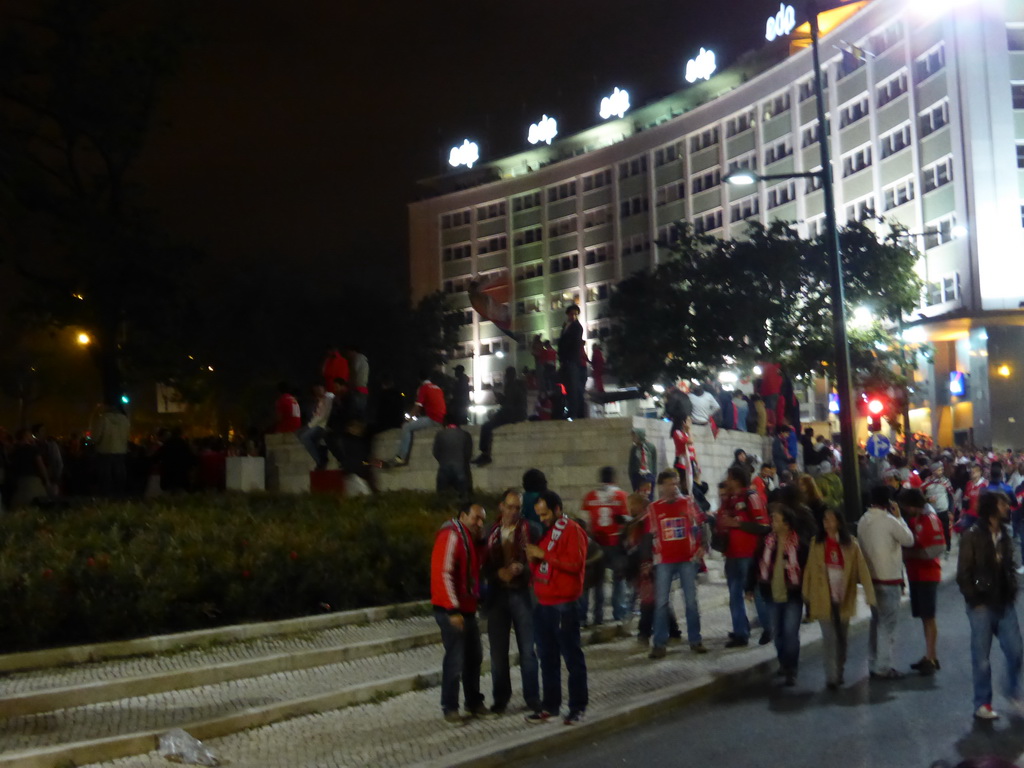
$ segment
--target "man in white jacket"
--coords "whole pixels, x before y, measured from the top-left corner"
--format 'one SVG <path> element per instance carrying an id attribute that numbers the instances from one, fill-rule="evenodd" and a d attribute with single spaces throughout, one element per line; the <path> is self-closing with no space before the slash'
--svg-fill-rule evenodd
<path id="1" fill-rule="evenodd" d="M 903 547 L 914 546 L 914 535 L 902 517 L 899 507 L 892 499 L 891 489 L 887 486 L 877 486 L 871 490 L 870 505 L 858 524 L 858 540 L 870 571 L 876 596 L 876 606 L 871 609 L 869 649 L 869 666 L 871 679 L 896 680 L 904 676 L 893 667 L 893 654 L 903 579 Z"/>

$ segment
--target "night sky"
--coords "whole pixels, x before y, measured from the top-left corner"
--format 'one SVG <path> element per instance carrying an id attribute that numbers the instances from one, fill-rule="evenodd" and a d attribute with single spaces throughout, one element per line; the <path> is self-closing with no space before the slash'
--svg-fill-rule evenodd
<path id="1" fill-rule="evenodd" d="M 352 3 L 342 0 L 209 0 L 191 14 L 193 42 L 175 79 L 167 85 L 149 148 L 139 168 L 151 204 L 161 212 L 167 226 L 210 252 L 213 271 L 285 267 L 314 277 L 309 286 L 336 286 L 354 278 L 368 282 L 406 280 L 406 204 L 417 196 L 415 181 L 444 171 L 448 148 L 467 137 L 479 142 L 483 161 L 524 149 L 526 128 L 543 113 L 557 116 L 563 136 L 597 123 L 597 103 L 616 86 L 629 89 L 634 107 L 682 88 L 685 62 L 701 45 L 715 49 L 721 69 L 740 53 L 763 42 L 764 21 L 779 8 L 769 0 L 735 0 L 729 4 L 635 0 L 631 2 L 526 0 L 516 3 L 461 2 Z"/>

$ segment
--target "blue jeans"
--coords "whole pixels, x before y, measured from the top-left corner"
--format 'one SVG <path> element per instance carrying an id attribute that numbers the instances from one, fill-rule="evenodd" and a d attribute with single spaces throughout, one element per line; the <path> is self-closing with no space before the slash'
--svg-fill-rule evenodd
<path id="1" fill-rule="evenodd" d="M 684 596 L 688 641 L 692 646 L 702 643 L 700 615 L 696 581 L 698 563 L 694 561 L 676 563 L 662 563 L 654 566 L 655 586 L 655 608 L 653 646 L 664 647 L 667 643 L 669 633 L 668 628 L 668 611 L 672 579 L 678 576 Z"/>
<path id="2" fill-rule="evenodd" d="M 966 608 L 971 631 L 971 654 L 973 674 L 974 708 L 991 703 L 993 695 L 991 673 L 990 653 L 993 635 L 997 637 L 1006 660 L 1007 672 L 1006 695 L 1012 699 L 1020 699 L 1021 692 L 1022 657 L 1024 653 L 1015 605 L 1011 604 L 999 609 L 983 606 Z"/>
<path id="3" fill-rule="evenodd" d="M 568 676 L 569 711 L 584 711 L 588 703 L 588 688 L 586 663 L 581 643 L 579 612 L 576 600 L 551 606 L 538 604 L 534 610 L 534 628 L 543 686 L 542 709 L 551 713 L 558 713 L 561 706 L 561 659 L 565 660 Z"/>
<path id="4" fill-rule="evenodd" d="M 327 462 L 327 447 L 321 444 L 321 440 L 324 436 L 326 431 L 323 427 L 306 427 L 301 429 L 297 433 L 298 439 L 316 463 L 317 469 L 325 466 Z"/>
<path id="5" fill-rule="evenodd" d="M 612 596 L 612 617 L 614 621 L 623 621 L 627 614 L 626 597 L 627 585 L 623 575 L 623 565 L 624 555 L 620 547 L 602 545 L 603 557 L 596 565 L 597 573 L 597 583 L 593 590 L 594 595 L 593 608 L 593 623 L 598 624 L 603 623 L 604 613 L 605 585 L 605 574 L 607 570 L 611 570 L 613 579 Z M 581 596 L 582 621 L 586 622 L 589 602 L 589 589 Z"/>
<path id="6" fill-rule="evenodd" d="M 535 712 L 541 709 L 538 678 L 538 662 L 534 647 L 533 604 L 529 588 L 521 589 L 506 589 L 492 586 L 492 595 L 487 617 L 494 705 L 497 709 L 506 707 L 512 695 L 509 658 L 510 631 L 514 628 L 518 649 L 524 699 L 528 707 Z"/>
<path id="7" fill-rule="evenodd" d="M 781 603 L 773 601 L 770 605 L 773 620 L 772 625 L 778 661 L 782 670 L 788 673 L 795 674 L 798 667 L 800 648 L 799 631 L 803 613 L 803 600 L 799 599 L 790 599 Z"/>
<path id="8" fill-rule="evenodd" d="M 466 710 L 471 710 L 483 704 L 483 697 L 480 693 L 480 673 L 482 661 L 482 648 L 478 623 L 475 614 L 463 614 L 464 626 L 461 631 L 452 626 L 447 612 L 436 607 L 434 611 L 435 619 L 441 631 L 444 654 L 442 669 L 441 704 L 444 713 L 457 712 L 459 708 L 459 685 L 461 679 Z"/>
<path id="9" fill-rule="evenodd" d="M 396 456 L 406 461 L 408 460 L 412 445 L 412 437 L 414 432 L 430 429 L 434 429 L 442 426 L 425 415 L 420 415 L 417 419 L 408 421 L 402 426 L 400 442 Z"/>
<path id="10" fill-rule="evenodd" d="M 750 628 L 745 601 L 745 594 L 749 570 L 754 564 L 753 558 L 726 558 L 725 567 L 733 632 L 737 640 L 748 640 L 750 635 Z M 759 621 L 763 630 L 770 633 L 772 628 L 771 615 L 767 605 L 759 589 L 755 589 L 755 606 Z"/>

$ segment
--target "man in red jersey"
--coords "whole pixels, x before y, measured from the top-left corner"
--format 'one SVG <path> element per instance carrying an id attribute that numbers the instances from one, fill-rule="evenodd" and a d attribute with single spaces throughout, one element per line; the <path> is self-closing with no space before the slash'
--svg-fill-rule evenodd
<path id="1" fill-rule="evenodd" d="M 471 715 L 480 717 L 489 713 L 480 694 L 480 672 L 482 660 L 482 648 L 476 613 L 479 594 L 480 559 L 478 550 L 486 515 L 484 508 L 478 504 L 467 503 L 460 507 L 458 516 L 446 522 L 436 536 L 431 559 L 431 598 L 435 619 L 441 631 L 444 656 L 442 671 L 441 704 L 445 720 L 454 725 L 462 722 L 459 712 L 459 687 L 461 678 L 466 711 Z"/>
<path id="2" fill-rule="evenodd" d="M 297 400 L 291 392 L 291 388 L 287 383 L 282 381 L 278 385 L 279 396 L 275 404 L 276 419 L 274 433 L 294 433 L 302 426 L 300 406 Z"/>
<path id="3" fill-rule="evenodd" d="M 586 531 L 577 523 L 563 514 L 561 497 L 551 491 L 543 491 L 533 507 L 546 531 L 539 543 L 527 545 L 537 603 L 534 616 L 534 630 L 542 680 L 542 709 L 527 716 L 527 723 L 541 724 L 558 715 L 562 699 L 560 657 L 565 660 L 568 676 L 569 711 L 563 722 L 569 726 L 582 721 L 588 702 L 587 668 L 581 642 L 578 600 L 582 593 L 588 545 Z"/>
<path id="4" fill-rule="evenodd" d="M 332 346 L 328 348 L 322 368 L 325 386 L 329 391 L 336 377 L 348 381 L 349 377 L 349 363 L 345 356 L 340 353 L 338 346 Z"/>
<path id="5" fill-rule="evenodd" d="M 589 533 L 602 548 L 603 556 L 596 566 L 597 574 L 597 583 L 593 590 L 593 624 L 598 625 L 603 622 L 605 571 L 611 569 L 613 578 L 612 601 L 612 619 L 617 622 L 625 620 L 627 609 L 625 602 L 626 583 L 624 572 L 625 566 L 623 552 L 620 545 L 623 529 L 629 521 L 628 504 L 626 493 L 615 485 L 615 470 L 611 467 L 602 467 L 599 478 L 602 485 L 585 496 L 580 507 L 589 523 Z M 586 622 L 588 594 L 583 599 L 583 621 Z"/>
<path id="6" fill-rule="evenodd" d="M 407 464 L 412 445 L 413 433 L 426 429 L 435 429 L 443 426 L 446 413 L 446 404 L 443 390 L 432 381 L 431 375 L 424 372 L 421 376 L 422 382 L 417 391 L 415 404 L 411 413 L 411 417 L 402 427 L 398 450 L 392 462 L 393 466 L 402 466 Z"/>
<path id="7" fill-rule="evenodd" d="M 962 533 L 973 525 L 978 520 L 977 507 L 980 494 L 987 489 L 988 482 L 983 476 L 983 470 L 980 464 L 975 463 L 970 466 L 970 479 L 964 489 L 961 515 L 956 525 L 957 532 Z"/>
<path id="8" fill-rule="evenodd" d="M 913 546 L 904 548 L 903 553 L 909 584 L 912 616 L 922 621 L 926 649 L 923 658 L 910 666 L 924 676 L 931 675 L 940 668 L 936 650 L 937 640 L 936 608 L 937 592 L 942 573 L 939 557 L 945 549 L 946 543 L 941 521 L 926 501 L 924 496 L 919 489 L 905 489 L 899 493 L 897 500 L 914 536 Z"/>
<path id="9" fill-rule="evenodd" d="M 725 567 L 733 629 L 726 644 L 726 648 L 746 646 L 749 642 L 750 626 L 746 610 L 745 592 L 749 573 L 760 537 L 770 530 L 767 508 L 759 493 L 751 487 L 747 470 L 739 466 L 733 466 L 728 469 L 723 485 L 722 506 L 717 519 L 718 531 L 728 535 L 728 542 L 724 552 Z M 769 609 L 759 592 L 755 590 L 755 605 L 763 631 L 759 642 L 763 645 L 771 641 L 771 626 Z"/>
<path id="10" fill-rule="evenodd" d="M 672 580 L 678 577 L 685 598 L 687 633 L 691 650 L 698 653 L 708 652 L 702 642 L 696 579 L 701 547 L 700 540 L 701 516 L 692 497 L 681 495 L 679 474 L 672 468 L 661 472 L 658 477 L 659 500 L 650 505 L 647 517 L 646 533 L 651 536 L 655 579 L 655 609 L 653 646 L 650 657 L 656 659 L 665 657 L 668 637 L 668 610 Z"/>

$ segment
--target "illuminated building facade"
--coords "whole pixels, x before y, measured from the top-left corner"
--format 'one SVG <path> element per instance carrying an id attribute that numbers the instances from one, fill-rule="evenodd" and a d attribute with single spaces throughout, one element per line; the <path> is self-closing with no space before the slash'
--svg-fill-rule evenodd
<path id="1" fill-rule="evenodd" d="M 530 355 L 469 308 L 469 280 L 508 270 L 514 329 L 524 335 L 557 339 L 566 303 L 578 302 L 589 341 L 604 337 L 609 329 L 608 297 L 615 283 L 636 270 L 654 266 L 666 253 L 656 242 L 672 240 L 675 220 L 689 221 L 696 230 L 727 238 L 742 236 L 747 219 L 796 221 L 802 236 L 814 236 L 824 229 L 822 193 L 814 179 L 785 180 L 745 188 L 722 183 L 723 176 L 742 167 L 773 175 L 818 169 L 811 56 L 798 27 L 788 36 L 777 36 L 786 12 L 767 8 L 777 39 L 674 95 L 513 156 L 492 160 L 483 156 L 476 165 L 423 183 L 429 195 L 410 205 L 410 269 L 414 300 L 439 288 L 451 294 L 452 305 L 464 318 L 458 355 L 479 386 L 498 377 L 508 363 L 531 365 Z M 918 270 L 927 284 L 919 309 L 904 321 L 909 334 L 934 345 L 934 362 L 919 366 L 911 425 L 946 444 L 971 438 L 979 445 L 1024 448 L 1024 162 L 1024 0 L 938 0 L 930 3 L 872 0 L 821 14 L 826 103 L 839 220 L 893 218 L 907 227 L 923 254 Z M 967 373 L 964 395 L 950 395 L 950 373 Z"/>

